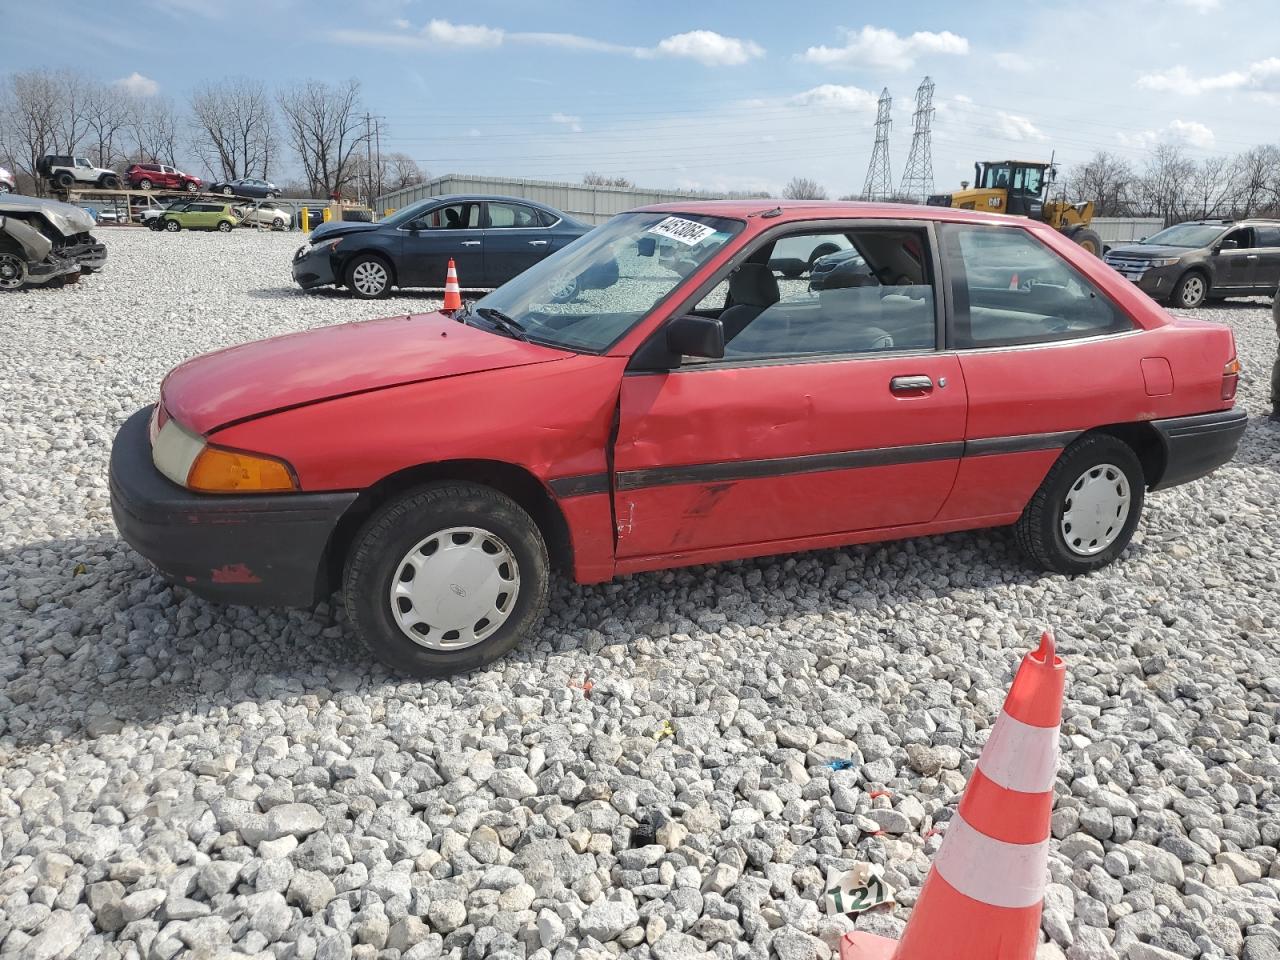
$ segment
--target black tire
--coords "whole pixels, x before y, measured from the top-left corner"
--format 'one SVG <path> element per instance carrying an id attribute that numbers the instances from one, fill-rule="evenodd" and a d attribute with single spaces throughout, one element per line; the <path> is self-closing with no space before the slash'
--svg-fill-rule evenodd
<path id="1" fill-rule="evenodd" d="M 185 192 L 193 193 L 197 192 L 198 188 L 197 184 L 193 181 L 187 181 L 184 185 Z"/>
<path id="2" fill-rule="evenodd" d="M 1121 440 L 1106 434 L 1086 434 L 1068 446 L 1050 470 L 1013 528 L 1020 549 L 1043 569 L 1069 575 L 1086 573 L 1108 565 L 1122 553 L 1129 543 L 1141 516 L 1145 491 L 1145 479 L 1142 466 L 1133 450 Z M 1063 527 L 1064 516 L 1074 487 L 1095 470 L 1103 470 L 1104 465 L 1116 468 L 1123 473 L 1129 492 L 1128 513 L 1123 519 L 1113 541 L 1099 552 L 1087 555 L 1069 545 Z"/>
<path id="3" fill-rule="evenodd" d="M 392 269 L 386 260 L 376 255 L 362 254 L 353 258 L 347 266 L 344 277 L 346 285 L 354 297 L 367 300 L 380 299 L 389 296 L 393 283 Z M 376 275 L 375 267 L 381 269 L 384 281 L 380 287 L 376 287 L 372 282 L 362 279 L 362 275 L 371 274 Z"/>
<path id="4" fill-rule="evenodd" d="M 163 229 L 168 232 L 178 232 L 182 229 L 179 221 L 169 219 L 164 221 L 163 225 Z"/>
<path id="5" fill-rule="evenodd" d="M 228 196 L 234 196 L 234 189 L 230 186 L 225 186 L 222 190 L 223 195 Z"/>
<path id="6" fill-rule="evenodd" d="M 276 193 L 268 191 L 265 195 L 264 199 L 269 200 L 275 200 Z"/>
<path id="7" fill-rule="evenodd" d="M 114 190 L 121 188 L 121 182 L 119 177 L 115 175 L 106 175 L 101 178 L 100 184 L 103 189 Z"/>
<path id="8" fill-rule="evenodd" d="M 147 178 L 143 178 L 138 181 L 136 185 L 138 189 L 147 190 L 151 190 L 153 185 L 151 180 Z"/>
<path id="9" fill-rule="evenodd" d="M 233 226 L 231 222 L 226 220 L 221 220 L 218 224 L 217 228 L 219 232 L 231 232 Z"/>
<path id="10" fill-rule="evenodd" d="M 357 638 L 370 653 L 396 672 L 424 677 L 444 676 L 476 669 L 507 653 L 535 628 L 545 610 L 551 570 L 543 536 L 530 516 L 509 497 L 489 487 L 465 482 L 447 482 L 414 489 L 378 509 L 355 537 L 345 563 L 343 588 L 346 610 Z M 418 544 L 436 532 L 455 527 L 474 527 L 484 530 L 507 546 L 516 562 L 519 584 L 508 619 L 489 635 L 472 646 L 452 651 L 436 650 L 411 640 L 394 617 L 389 594 L 397 578 L 403 579 L 404 560 Z"/>
<path id="11" fill-rule="evenodd" d="M 1191 270 L 1181 277 L 1175 287 L 1169 302 L 1171 306 L 1183 309 L 1194 309 L 1200 307 L 1209 298 L 1210 286 L 1207 277 L 1201 272 L 1197 270 Z"/>
<path id="12" fill-rule="evenodd" d="M 276 218 L 273 222 L 274 229 L 282 231 L 287 228 L 287 220 L 284 218 Z"/>
<path id="13" fill-rule="evenodd" d="M 1099 257 L 1103 256 L 1104 246 L 1100 236 L 1094 231 L 1085 227 L 1080 227 L 1071 232 L 1068 237 L 1089 252 Z"/>
<path id="14" fill-rule="evenodd" d="M 74 178 L 68 171 L 60 171 L 53 178 L 55 185 L 61 189 L 66 190 L 70 189 L 74 183 Z"/>

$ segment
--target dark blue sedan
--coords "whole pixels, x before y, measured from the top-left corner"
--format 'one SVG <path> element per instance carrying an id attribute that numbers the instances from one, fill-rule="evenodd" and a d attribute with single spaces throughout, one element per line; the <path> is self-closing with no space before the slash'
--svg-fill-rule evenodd
<path id="1" fill-rule="evenodd" d="M 293 279 L 305 289 L 329 285 L 347 287 L 354 296 L 365 299 L 384 297 L 394 288 L 443 288 L 449 259 L 454 260 L 463 289 L 496 288 L 592 229 L 549 206 L 507 196 L 452 196 L 421 200 L 376 223 L 330 222 L 317 227 L 293 258 Z"/>

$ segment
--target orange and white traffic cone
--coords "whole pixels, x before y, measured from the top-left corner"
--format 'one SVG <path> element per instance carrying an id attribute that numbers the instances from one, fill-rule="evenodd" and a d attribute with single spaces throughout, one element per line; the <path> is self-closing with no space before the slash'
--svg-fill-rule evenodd
<path id="1" fill-rule="evenodd" d="M 443 311 L 448 312 L 455 311 L 461 308 L 462 303 L 456 267 L 452 257 L 448 262 L 446 282 L 444 293 Z"/>
<path id="2" fill-rule="evenodd" d="M 1045 632 L 1037 650 L 1025 656 L 954 816 L 900 942 L 859 931 L 846 934 L 839 947 L 842 960 L 1032 960 L 1036 952 L 1045 882 L 1065 671 L 1050 634 Z"/>
<path id="3" fill-rule="evenodd" d="M 1013 272 L 1008 290 L 1015 291 L 1020 289 L 1020 284 L 1018 272 Z"/>

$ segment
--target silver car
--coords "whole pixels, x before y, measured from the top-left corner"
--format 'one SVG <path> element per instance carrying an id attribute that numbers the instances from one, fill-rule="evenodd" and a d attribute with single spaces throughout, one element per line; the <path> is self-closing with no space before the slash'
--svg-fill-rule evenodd
<path id="1" fill-rule="evenodd" d="M 291 210 L 271 202 L 264 202 L 256 205 L 244 205 L 235 207 L 236 213 L 241 217 L 242 225 L 264 227 L 277 230 L 287 229 L 293 220 L 293 214 Z"/>

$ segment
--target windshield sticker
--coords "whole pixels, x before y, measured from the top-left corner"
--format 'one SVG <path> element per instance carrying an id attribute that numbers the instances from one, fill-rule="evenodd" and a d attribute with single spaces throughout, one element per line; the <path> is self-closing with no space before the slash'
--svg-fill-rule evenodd
<path id="1" fill-rule="evenodd" d="M 697 245 L 716 232 L 714 228 L 698 222 L 675 217 L 669 217 L 651 227 L 647 231 L 673 240 L 688 246 Z"/>

